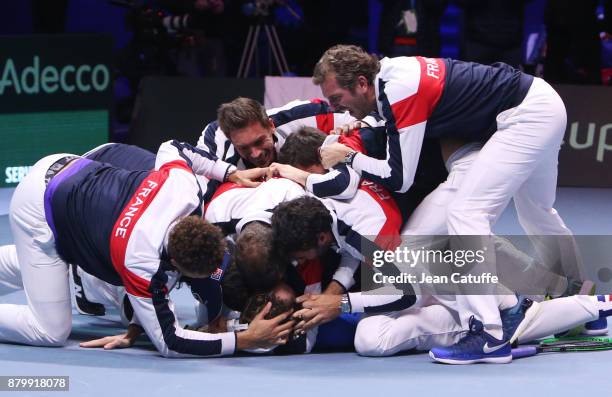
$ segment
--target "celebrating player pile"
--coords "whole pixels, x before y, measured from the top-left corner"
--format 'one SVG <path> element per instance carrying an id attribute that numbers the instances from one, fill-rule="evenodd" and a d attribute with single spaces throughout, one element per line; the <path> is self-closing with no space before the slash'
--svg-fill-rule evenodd
<path id="1" fill-rule="evenodd" d="M 567 117 L 561 99 L 547 83 L 501 63 L 489 66 L 446 59 L 403 57 L 379 60 L 355 46 L 338 46 L 328 49 L 316 65 L 313 78 L 329 101 L 294 101 L 281 108 L 268 110 L 252 99 L 240 98 L 219 107 L 218 120 L 206 125 L 196 148 L 174 141 L 163 143 L 157 155 L 124 145 L 110 144 L 81 156 L 61 154 L 42 158 L 16 190 L 9 215 L 16 246 L 0 247 L 0 286 L 3 290 L 26 289 L 28 305 L 0 305 L 0 341 L 59 347 L 65 343 L 71 328 L 68 264 L 78 289 L 77 306 L 83 314 L 104 315 L 103 305 L 117 305 L 129 326 L 128 333 L 84 343 L 83 347 L 129 347 L 143 330 L 163 356 L 226 356 L 237 351 L 298 353 L 352 347 L 362 356 L 383 356 L 414 349 L 425 351 L 436 361 L 453 364 L 511 362 L 511 344 L 529 341 L 583 325 L 590 334 L 607 333 L 606 317 L 612 313 L 612 304 L 606 296 L 573 295 L 589 290 L 572 235 L 554 209 L 558 154 Z M 484 247 L 486 268 L 513 275 L 513 283 L 480 295 L 463 286 L 453 294 L 441 294 L 417 284 L 387 285 L 366 293 L 355 274 L 377 272 L 371 265 L 371 252 L 398 249 L 402 236 L 447 236 L 474 237 L 441 239 L 453 249 Z M 522 227 L 534 240 L 540 259 L 536 261 L 492 233 L 492 227 L 512 198 Z M 187 329 L 178 322 L 169 299 L 170 290 L 181 281 L 189 284 L 196 300 L 196 322 Z M 543 295 L 566 296 L 545 301 L 514 293 L 525 285 Z M 550 243 L 535 238 L 546 235 L 563 236 Z"/>

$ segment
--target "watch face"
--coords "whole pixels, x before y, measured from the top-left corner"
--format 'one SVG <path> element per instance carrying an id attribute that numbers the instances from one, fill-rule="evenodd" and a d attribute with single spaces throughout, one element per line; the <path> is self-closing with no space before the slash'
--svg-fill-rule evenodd
<path id="1" fill-rule="evenodd" d="M 348 296 L 344 295 L 346 296 L 342 296 L 341 300 L 341 304 L 340 308 L 342 313 L 350 313 L 351 309 L 350 302 L 349 304 Z"/>

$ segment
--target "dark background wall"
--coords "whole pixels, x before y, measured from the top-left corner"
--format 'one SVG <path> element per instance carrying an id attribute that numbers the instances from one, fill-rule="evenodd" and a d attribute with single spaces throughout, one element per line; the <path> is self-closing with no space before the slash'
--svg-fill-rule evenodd
<path id="1" fill-rule="evenodd" d="M 256 99 L 263 103 L 264 87 L 264 79 L 195 79 L 179 77 L 147 77 L 142 81 L 138 96 L 127 142 L 138 145 L 155 152 L 161 143 L 169 139 L 177 139 L 194 144 L 208 122 L 216 120 L 216 110 L 221 103 L 227 102 L 239 96 L 243 96 Z"/>

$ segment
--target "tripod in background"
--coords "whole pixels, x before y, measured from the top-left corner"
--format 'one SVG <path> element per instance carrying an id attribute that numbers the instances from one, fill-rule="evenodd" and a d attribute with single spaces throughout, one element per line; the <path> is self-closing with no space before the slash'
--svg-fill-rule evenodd
<path id="1" fill-rule="evenodd" d="M 288 73 L 289 69 L 283 49 L 280 42 L 276 27 L 273 23 L 273 17 L 271 11 L 276 7 L 282 7 L 298 21 L 301 21 L 301 16 L 284 0 L 253 0 L 244 4 L 242 8 L 243 15 L 256 18 L 256 22 L 250 25 L 241 59 L 237 77 L 242 78 L 246 78 L 250 70 L 256 48 L 258 47 L 260 34 L 262 30 L 265 32 L 270 51 L 280 75 L 284 75 Z M 269 65 L 273 63 L 270 55 Z"/>
<path id="2" fill-rule="evenodd" d="M 255 52 L 259 44 L 259 38 L 262 28 L 265 32 L 270 51 L 274 58 L 275 63 L 280 75 L 288 74 L 289 70 L 285 55 L 278 36 L 277 31 L 275 26 L 269 23 L 258 23 L 250 26 L 243 51 L 237 77 L 240 78 L 246 78 L 250 70 Z"/>

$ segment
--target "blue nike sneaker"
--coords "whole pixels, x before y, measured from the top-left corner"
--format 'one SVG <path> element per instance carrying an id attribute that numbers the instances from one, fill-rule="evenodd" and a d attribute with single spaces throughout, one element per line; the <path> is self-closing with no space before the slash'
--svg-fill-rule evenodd
<path id="1" fill-rule="evenodd" d="M 464 337 L 455 344 L 447 347 L 432 348 L 429 353 L 430 357 L 436 361 L 447 364 L 499 363 L 508 363 L 512 361 L 511 346 L 509 340 L 499 340 L 487 333 L 484 329 L 483 324 L 472 316 L 469 322 L 469 331 Z"/>
<path id="2" fill-rule="evenodd" d="M 604 311 L 600 310 L 598 319 L 591 321 L 573 328 L 567 331 L 561 333 L 555 334 L 555 337 L 565 337 L 588 336 L 590 337 L 595 336 L 604 336 L 608 334 L 608 325 L 607 316 L 612 315 L 612 311 Z M 605 302 L 605 295 L 597 295 L 597 299 L 601 302 Z"/>
<path id="3" fill-rule="evenodd" d="M 502 321 L 503 333 L 503 339 L 508 340 L 510 344 L 514 343 L 535 318 L 540 308 L 539 304 L 521 295 L 517 295 L 517 303 L 514 307 L 500 311 L 500 316 Z"/>
<path id="4" fill-rule="evenodd" d="M 608 316 L 612 315 L 612 310 L 599 310 L 599 318 L 584 324 L 584 328 L 582 331 L 582 335 L 595 336 L 599 336 L 608 335 Z M 606 295 L 597 295 L 597 300 L 601 302 L 606 302 Z"/>
<path id="5" fill-rule="evenodd" d="M 582 335 L 591 336 L 603 336 L 608 334 L 608 322 L 606 317 L 603 317 L 596 320 L 588 322 L 584 324 L 584 328 L 581 333 Z"/>
<path id="6" fill-rule="evenodd" d="M 606 311 L 600 310 L 599 313 L 600 316 L 599 319 L 585 323 L 581 333 L 588 336 L 602 336 L 608 334 L 608 327 L 607 316 L 612 315 L 612 311 Z M 604 295 L 597 295 L 597 300 L 605 303 L 606 299 Z"/>

